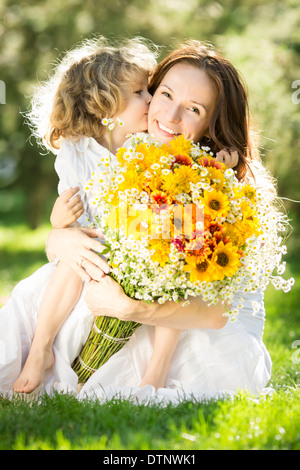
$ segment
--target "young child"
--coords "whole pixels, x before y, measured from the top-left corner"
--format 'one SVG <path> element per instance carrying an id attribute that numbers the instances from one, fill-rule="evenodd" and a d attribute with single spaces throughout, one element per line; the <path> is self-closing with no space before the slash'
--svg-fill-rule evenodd
<path id="1" fill-rule="evenodd" d="M 147 130 L 148 109 L 151 97 L 148 91 L 148 79 L 156 64 L 155 55 L 147 46 L 137 39 L 129 41 L 120 47 L 112 47 L 106 44 L 104 38 L 91 41 L 86 41 L 74 50 L 66 54 L 50 80 L 37 91 L 33 99 L 31 113 L 27 115 L 37 137 L 44 136 L 44 144 L 53 151 L 58 151 L 55 166 L 59 179 L 59 191 L 61 195 L 56 202 L 51 221 L 54 227 L 62 228 L 77 221 L 80 225 L 87 226 L 94 216 L 82 192 L 74 196 L 88 180 L 97 166 L 112 163 L 116 149 L 124 143 L 128 134 Z M 20 375 L 13 385 L 14 392 L 30 393 L 40 385 L 45 371 L 54 364 L 53 342 L 62 324 L 72 310 L 79 298 L 82 290 L 82 280 L 69 266 L 59 262 L 43 295 L 39 310 L 37 326 L 29 354 Z M 117 126 L 110 134 L 107 128 L 101 124 L 103 118 L 119 119 L 125 125 Z M 107 274 L 110 266 L 103 260 L 103 269 Z M 82 268 L 89 260 L 83 259 Z M 52 105 L 51 109 L 47 110 L 50 101 Z"/>
<path id="2" fill-rule="evenodd" d="M 50 84 L 59 83 L 54 96 L 49 126 L 46 130 L 45 139 L 51 150 L 59 149 L 55 164 L 56 170 L 60 178 L 59 185 L 59 196 L 52 211 L 51 220 L 53 227 L 60 228 L 76 223 L 84 226 L 93 220 L 93 211 L 80 187 L 88 181 L 97 165 L 113 163 L 116 150 L 124 143 L 128 134 L 147 130 L 147 119 L 148 107 L 151 98 L 147 90 L 148 78 L 155 65 L 154 55 L 143 45 L 136 40 L 119 49 L 109 47 L 98 41 L 86 43 L 70 53 L 66 55 Z M 59 263 L 46 289 L 40 307 L 36 331 L 28 357 L 20 376 L 14 384 L 14 391 L 29 393 L 40 385 L 45 370 L 53 365 L 54 357 L 52 348 L 54 340 L 62 324 L 74 307 L 81 293 L 82 287 L 82 280 L 72 269 L 62 263 Z M 155 339 L 153 355 L 140 385 L 152 384 L 156 389 L 164 385 L 172 356 L 180 334 L 179 330 L 174 330 L 160 327 L 155 329 Z M 111 133 L 100 123 L 103 118 L 119 119 L 124 123 L 122 127 L 117 125 Z M 39 127 L 44 113 L 39 112 L 42 107 L 37 106 L 37 111 L 33 111 L 31 118 L 37 130 L 37 135 L 43 135 Z M 230 166 L 235 166 L 232 162 L 232 154 L 223 151 L 216 157 Z M 159 356 L 160 368 L 154 368 L 150 365 L 156 363 Z M 85 258 L 81 263 L 82 268 L 88 265 L 89 261 Z M 43 96 L 43 104 L 45 100 L 43 92 L 37 95 L 37 102 Z M 103 270 L 108 274 L 108 265 L 103 262 Z"/>

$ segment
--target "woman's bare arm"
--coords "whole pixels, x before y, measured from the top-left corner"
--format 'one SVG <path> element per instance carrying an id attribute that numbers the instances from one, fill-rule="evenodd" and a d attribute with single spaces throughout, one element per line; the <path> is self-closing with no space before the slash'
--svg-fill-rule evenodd
<path id="1" fill-rule="evenodd" d="M 190 305 L 183 307 L 182 302 L 178 303 L 171 301 L 164 304 L 159 304 L 156 302 L 149 304 L 143 301 L 137 301 L 126 296 L 123 290 L 116 281 L 109 276 L 105 276 L 98 282 L 93 281 L 88 284 L 85 299 L 90 310 L 96 316 L 103 315 L 115 317 L 125 321 L 133 321 L 144 324 L 167 327 L 176 329 L 205 328 L 216 329 L 221 328 L 227 323 L 227 318 L 223 316 L 226 308 L 222 305 L 209 306 L 199 298 L 190 298 Z"/>
<path id="2" fill-rule="evenodd" d="M 140 301 L 136 302 L 133 312 L 127 311 L 126 313 L 126 317 L 137 322 L 178 329 L 202 328 L 217 329 L 221 328 L 226 324 L 227 320 L 223 315 L 226 312 L 224 306 L 220 305 L 209 306 L 199 298 L 190 298 L 190 304 L 184 307 L 182 305 L 183 302 L 177 303 L 170 301 L 163 304 L 154 303 L 150 305 Z"/>

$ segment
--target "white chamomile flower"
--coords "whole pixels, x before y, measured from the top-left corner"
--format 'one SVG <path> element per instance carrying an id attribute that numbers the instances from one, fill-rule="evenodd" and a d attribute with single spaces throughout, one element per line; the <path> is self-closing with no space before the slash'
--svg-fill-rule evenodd
<path id="1" fill-rule="evenodd" d="M 176 200 L 177 200 L 183 204 L 185 203 L 186 199 L 185 200 L 185 196 L 184 194 L 180 194 L 176 196 Z"/>
<path id="2" fill-rule="evenodd" d="M 156 170 L 158 170 L 160 168 L 160 164 L 156 163 L 155 163 L 151 165 L 151 169 Z"/>
<path id="3" fill-rule="evenodd" d="M 234 174 L 234 172 L 232 168 L 229 168 L 225 170 L 224 175 L 226 179 L 230 179 Z"/>
<path id="4" fill-rule="evenodd" d="M 119 183 L 119 184 L 123 182 L 124 182 L 125 179 L 123 175 L 118 175 L 117 179 L 117 183 Z"/>

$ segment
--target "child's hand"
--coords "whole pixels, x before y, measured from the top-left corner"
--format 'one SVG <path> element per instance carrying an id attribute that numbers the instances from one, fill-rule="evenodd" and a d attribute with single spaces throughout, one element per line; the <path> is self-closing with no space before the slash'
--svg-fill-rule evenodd
<path id="1" fill-rule="evenodd" d="M 53 228 L 64 228 L 75 222 L 84 212 L 83 204 L 80 195 L 75 195 L 79 190 L 79 186 L 74 188 L 70 188 L 66 190 L 57 198 L 52 210 L 50 218 L 51 224 Z"/>
<path id="2" fill-rule="evenodd" d="M 222 149 L 222 150 L 216 153 L 216 161 L 219 161 L 223 163 L 229 168 L 233 168 L 237 165 L 239 160 L 239 156 L 238 152 L 234 149 L 230 149 L 230 152 L 225 149 Z"/>

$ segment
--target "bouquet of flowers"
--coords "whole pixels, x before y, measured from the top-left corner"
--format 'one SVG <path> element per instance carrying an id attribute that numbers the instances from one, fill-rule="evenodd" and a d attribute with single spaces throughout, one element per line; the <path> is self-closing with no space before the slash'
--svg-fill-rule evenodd
<path id="1" fill-rule="evenodd" d="M 163 145 L 146 134 L 132 136 L 127 145 L 118 150 L 114 164 L 109 165 L 106 171 L 95 172 L 87 185 L 86 190 L 95 206 L 97 225 L 104 232 L 107 246 L 107 259 L 111 267 L 111 275 L 130 297 L 148 302 L 183 301 L 182 306 L 188 305 L 190 297 L 200 296 L 209 304 L 221 302 L 231 304 L 236 293 L 254 292 L 259 288 L 265 289 L 270 281 L 278 288 L 290 289 L 292 281 L 283 281 L 280 275 L 284 266 L 279 263 L 284 252 L 278 232 L 279 222 L 254 186 L 239 182 L 234 171 L 214 159 L 208 148 L 201 147 L 181 136 Z M 129 339 L 139 324 L 98 316 L 89 338 L 74 367 L 81 381 L 85 381 L 92 372 L 97 369 Z M 231 320 L 235 319 L 242 304 L 242 298 L 239 304 L 225 313 Z M 276 276 L 272 276 L 276 265 L 281 272 Z M 257 307 L 253 302 L 254 314 Z"/>

